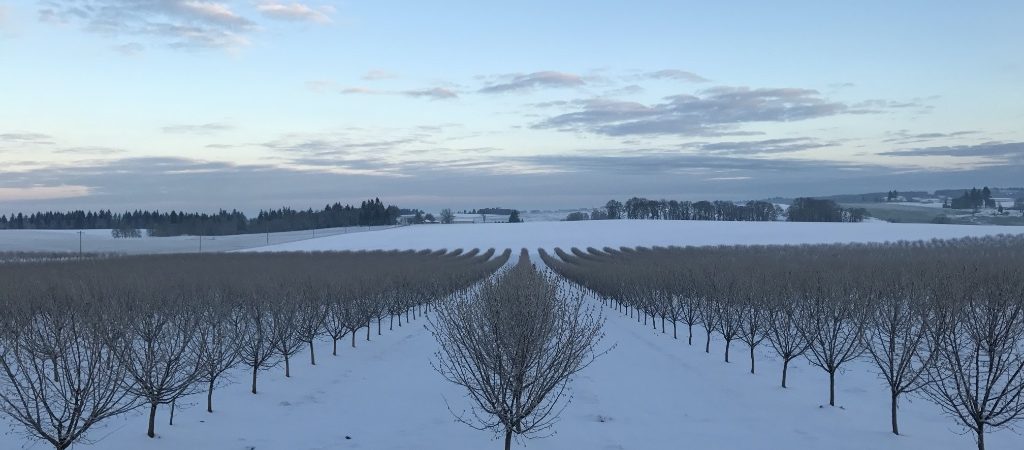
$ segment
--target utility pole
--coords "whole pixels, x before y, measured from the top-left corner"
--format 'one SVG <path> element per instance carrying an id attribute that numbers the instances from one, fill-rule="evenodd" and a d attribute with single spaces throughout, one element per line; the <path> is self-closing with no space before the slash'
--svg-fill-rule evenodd
<path id="1" fill-rule="evenodd" d="M 83 256 L 83 247 L 82 243 L 83 235 L 83 231 L 79 229 L 78 233 L 79 237 L 79 257 L 82 258 Z"/>
<path id="2" fill-rule="evenodd" d="M 199 236 L 199 253 L 202 253 L 202 240 L 203 236 L 201 233 Z"/>

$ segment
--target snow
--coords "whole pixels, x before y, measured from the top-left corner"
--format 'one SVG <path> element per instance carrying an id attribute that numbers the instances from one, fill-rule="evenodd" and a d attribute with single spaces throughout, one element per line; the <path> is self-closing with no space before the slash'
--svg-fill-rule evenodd
<path id="1" fill-rule="evenodd" d="M 295 251 L 338 250 L 476 248 L 515 249 L 526 248 L 533 252 L 539 248 L 603 247 L 668 246 L 738 244 L 802 244 L 844 242 L 877 242 L 1024 233 L 1024 227 L 872 223 L 823 223 L 745 222 L 610 220 L 605 221 L 553 222 L 531 222 L 516 224 L 417 225 L 361 235 L 340 235 L 264 247 L 260 251 Z"/>
<path id="2" fill-rule="evenodd" d="M 604 346 L 616 346 L 577 376 L 572 385 L 572 399 L 550 437 L 526 441 L 526 448 L 539 450 L 684 448 L 727 449 L 827 448 L 832 449 L 971 449 L 973 437 L 960 433 L 951 419 L 941 416 L 935 406 L 921 399 L 904 402 L 900 411 L 902 437 L 889 434 L 888 400 L 883 381 L 875 376 L 867 362 L 855 363 L 837 377 L 837 408 L 827 407 L 828 383 L 826 373 L 797 359 L 789 369 L 789 389 L 778 387 L 781 363 L 760 352 L 757 375 L 750 374 L 744 345 L 734 341 L 732 364 L 722 362 L 722 340 L 712 341 L 712 354 L 704 354 L 702 330 L 695 328 L 695 345 L 687 346 L 683 326 L 678 340 L 638 323 L 607 308 Z M 225 449 L 286 450 L 319 449 L 412 449 L 437 448 L 464 450 L 502 447 L 490 434 L 455 422 L 445 403 L 458 412 L 470 406 L 459 388 L 443 380 L 430 366 L 436 344 L 421 318 L 396 330 L 373 335 L 370 343 L 360 333 L 356 349 L 349 348 L 347 338 L 339 343 L 339 357 L 330 356 L 330 342 L 320 342 L 315 368 L 301 354 L 292 361 L 292 379 L 284 378 L 282 366 L 260 374 L 259 395 L 249 394 L 245 371 L 233 373 L 237 382 L 216 392 L 214 414 L 205 413 L 203 394 L 188 398 L 191 405 L 178 404 L 174 427 L 167 425 L 168 409 L 160 408 L 156 440 L 145 437 L 146 419 L 143 411 L 116 418 L 92 435 L 97 442 L 75 448 L 122 450 Z M 1002 429 L 986 436 L 991 448 L 1022 448 L 1024 437 Z M 0 448 L 47 448 L 41 444 L 30 447 L 16 434 L 0 435 Z"/>
<path id="3" fill-rule="evenodd" d="M 865 359 L 848 365 L 837 377 L 837 407 L 829 407 L 827 374 L 799 359 L 789 366 L 789 389 L 778 387 L 782 364 L 764 345 L 758 352 L 758 374 L 750 375 L 745 344 L 733 342 L 733 363 L 724 363 L 722 339 L 713 338 L 711 355 L 703 353 L 703 330 L 696 326 L 693 347 L 686 345 L 686 327 L 679 327 L 679 340 L 606 308 L 605 347 L 615 347 L 576 377 L 572 384 L 572 401 L 563 412 L 552 437 L 515 443 L 515 448 L 546 449 L 648 449 L 652 448 L 751 449 L 804 448 L 855 449 L 972 449 L 974 440 L 927 400 L 909 397 L 900 405 L 901 437 L 890 434 L 888 389 Z M 97 442 L 75 448 L 122 450 L 221 449 L 236 450 L 369 449 L 439 449 L 464 450 L 502 447 L 493 435 L 456 422 L 448 408 L 460 412 L 470 407 L 461 390 L 443 379 L 430 365 L 437 345 L 421 319 L 389 332 L 386 319 L 383 334 L 366 343 L 363 329 L 353 350 L 347 337 L 339 343 L 339 356 L 330 356 L 330 341 L 318 343 L 317 367 L 310 366 L 303 353 L 293 359 L 291 378 L 284 378 L 282 366 L 260 374 L 259 395 L 249 394 L 245 370 L 233 372 L 234 383 L 216 391 L 214 415 L 205 412 L 202 393 L 177 406 L 175 426 L 167 426 L 168 409 L 160 408 L 156 440 L 145 437 L 146 418 L 142 410 L 114 419 L 91 435 Z M 959 237 L 1024 232 L 1014 227 L 871 223 L 845 224 L 637 221 L 597 221 L 462 225 L 420 225 L 359 234 L 331 236 L 257 248 L 261 251 L 456 248 L 530 248 L 677 245 L 866 242 Z M 1024 448 L 1024 437 L 1007 429 L 985 435 L 991 448 Z M 0 448 L 47 448 L 12 432 L 0 435 Z"/>
<path id="4" fill-rule="evenodd" d="M 86 252 L 139 254 L 148 253 L 174 253 L 199 251 L 200 238 L 196 236 L 152 237 L 130 238 L 114 239 L 109 229 L 83 230 L 82 239 L 82 251 Z M 78 230 L 0 230 L 0 251 L 67 252 L 77 253 L 79 249 L 79 239 Z M 268 241 L 268 235 L 263 233 L 222 236 L 206 236 L 202 238 L 202 250 L 206 252 L 227 251 L 264 246 Z M 269 243 L 274 244 L 309 239 L 313 238 L 313 230 L 269 233 Z M 368 231 L 374 231 L 391 227 L 347 227 L 347 228 L 316 229 L 316 236 L 358 233 Z"/>

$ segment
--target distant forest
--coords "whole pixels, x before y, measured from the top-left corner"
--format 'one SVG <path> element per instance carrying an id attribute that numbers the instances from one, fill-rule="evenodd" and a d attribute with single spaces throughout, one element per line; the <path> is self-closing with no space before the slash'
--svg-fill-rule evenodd
<path id="1" fill-rule="evenodd" d="M 392 205 L 385 206 L 378 198 L 364 201 L 357 207 L 336 203 L 326 206 L 321 210 L 296 210 L 289 208 L 262 210 L 253 219 L 236 210 L 228 211 L 222 210 L 214 214 L 178 211 L 165 212 L 140 210 L 115 213 L 109 210 L 56 212 L 39 212 L 28 215 L 20 213 L 9 216 L 0 215 L 0 229 L 46 229 L 50 230 L 69 229 L 114 229 L 116 235 L 130 237 L 142 235 L 135 230 L 148 230 L 150 236 L 202 235 L 208 236 L 305 230 L 336 227 L 394 225 L 402 210 Z"/>
<path id="2" fill-rule="evenodd" d="M 573 212 L 566 217 L 565 221 L 623 219 L 727 221 L 777 221 L 781 218 L 795 222 L 862 222 L 868 213 L 862 208 L 842 209 L 835 201 L 827 199 L 798 198 L 785 210 L 771 202 L 763 201 L 749 201 L 741 205 L 731 201 L 699 201 L 653 200 L 637 197 L 632 197 L 624 203 L 612 199 L 602 208 L 593 209 L 589 214 L 581 211 Z"/>

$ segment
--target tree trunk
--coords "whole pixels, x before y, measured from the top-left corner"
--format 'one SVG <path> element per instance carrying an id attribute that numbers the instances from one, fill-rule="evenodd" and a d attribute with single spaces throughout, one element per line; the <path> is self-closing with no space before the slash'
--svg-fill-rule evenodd
<path id="1" fill-rule="evenodd" d="M 176 404 L 176 399 L 171 401 L 171 406 L 169 420 L 169 426 L 173 426 L 174 422 L 174 416 Z"/>
<path id="2" fill-rule="evenodd" d="M 692 346 L 693 333 L 692 324 L 688 324 L 688 345 Z"/>
<path id="3" fill-rule="evenodd" d="M 336 339 L 333 339 L 333 345 L 332 356 L 337 356 L 337 345 L 338 339 L 334 338 Z"/>
<path id="4" fill-rule="evenodd" d="M 750 359 L 751 365 L 750 372 L 751 374 L 755 374 L 755 347 L 751 346 L 750 349 Z"/>
<path id="5" fill-rule="evenodd" d="M 366 340 L 370 342 L 370 338 L 372 329 L 372 320 L 368 320 L 367 331 Z"/>
<path id="6" fill-rule="evenodd" d="M 290 378 L 290 364 L 289 357 L 287 353 L 288 352 L 282 352 L 284 356 L 284 359 L 286 371 L 286 378 Z"/>
<path id="7" fill-rule="evenodd" d="M 356 348 L 356 335 L 354 329 L 351 333 L 351 346 L 352 348 Z"/>
<path id="8" fill-rule="evenodd" d="M 675 320 L 672 321 L 673 337 L 674 339 L 678 339 L 677 334 L 677 325 Z"/>
<path id="9" fill-rule="evenodd" d="M 891 419 L 892 431 L 894 435 L 899 435 L 898 423 L 897 418 L 897 410 L 898 392 L 891 392 Z"/>
<path id="10" fill-rule="evenodd" d="M 710 345 L 711 331 L 708 331 L 706 335 L 706 342 L 705 351 L 706 353 L 710 353 Z"/>
<path id="11" fill-rule="evenodd" d="M 504 449 L 507 450 L 511 450 L 512 432 L 511 430 L 507 430 L 505 434 L 505 444 Z M 979 449 L 982 450 L 984 449 Z"/>
<path id="12" fill-rule="evenodd" d="M 311 341 L 310 340 L 309 345 L 311 360 L 311 365 L 315 366 L 316 364 L 315 354 L 314 349 L 313 342 Z"/>
<path id="13" fill-rule="evenodd" d="M 829 390 L 829 402 L 830 406 L 835 406 L 835 370 L 831 370 L 829 373 L 829 381 L 830 385 Z"/>
<path id="14" fill-rule="evenodd" d="M 390 319 L 389 330 L 390 331 L 394 330 L 393 329 L 394 323 L 394 315 L 391 315 Z"/>
<path id="15" fill-rule="evenodd" d="M 782 375 L 782 388 L 787 388 L 787 377 L 788 365 L 790 361 L 790 359 L 788 358 L 784 358 L 784 361 Z"/>
<path id="16" fill-rule="evenodd" d="M 155 437 L 155 420 L 157 409 L 157 403 L 151 402 L 150 406 L 150 410 L 148 422 L 148 428 L 147 435 L 150 439 Z"/>
<path id="17" fill-rule="evenodd" d="M 984 437 L 984 422 L 978 424 L 977 429 L 977 440 L 978 450 L 985 450 Z"/>
<path id="18" fill-rule="evenodd" d="M 207 405 L 207 413 L 213 413 L 212 405 L 212 401 L 213 393 L 215 385 L 215 380 L 211 379 L 208 386 Z"/>
<path id="19" fill-rule="evenodd" d="M 256 387 L 257 383 L 257 379 L 258 365 L 254 364 L 253 368 L 252 379 L 251 393 L 256 395 L 257 391 Z"/>
<path id="20" fill-rule="evenodd" d="M 731 340 L 726 339 L 725 356 L 725 362 L 729 364 L 729 357 L 731 341 Z"/>
<path id="21" fill-rule="evenodd" d="M 382 322 L 381 318 L 378 318 L 378 335 L 380 335 L 382 334 L 382 330 L 381 323 Z"/>

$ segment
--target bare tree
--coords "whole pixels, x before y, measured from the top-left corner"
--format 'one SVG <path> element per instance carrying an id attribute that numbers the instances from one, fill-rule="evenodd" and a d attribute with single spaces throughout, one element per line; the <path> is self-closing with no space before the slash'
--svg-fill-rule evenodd
<path id="1" fill-rule="evenodd" d="M 818 277 L 822 280 L 811 294 L 809 301 L 804 302 L 800 322 L 800 329 L 809 345 L 805 356 L 811 364 L 829 373 L 829 406 L 835 406 L 835 376 L 842 365 L 854 360 L 862 354 L 864 350 L 862 339 L 865 321 L 863 302 L 849 295 L 851 291 L 838 276 L 816 273 L 807 276 Z"/>
<path id="2" fill-rule="evenodd" d="M 270 303 L 269 314 L 269 333 L 272 345 L 278 351 L 284 362 L 286 378 L 290 378 L 290 357 L 300 352 L 302 342 L 299 336 L 300 295 L 296 292 L 291 292 L 286 286 L 278 285 L 269 290 L 270 294 L 279 300 Z"/>
<path id="3" fill-rule="evenodd" d="M 876 286 L 871 295 L 872 307 L 868 308 L 868 321 L 864 335 L 865 348 L 889 387 L 891 403 L 891 423 L 892 433 L 899 435 L 897 414 L 899 396 L 919 390 L 927 382 L 926 371 L 937 355 L 938 343 L 933 339 L 942 337 L 944 319 L 929 305 L 928 288 L 920 285 L 925 279 L 917 277 L 913 280 L 895 280 L 883 273 L 873 273 L 861 283 Z"/>
<path id="4" fill-rule="evenodd" d="M 791 361 L 803 355 L 809 349 L 809 343 L 800 328 L 797 313 L 800 300 L 795 298 L 788 290 L 784 289 L 770 306 L 766 319 L 768 323 L 766 335 L 770 345 L 783 360 L 781 386 L 786 389 L 788 368 Z"/>
<path id="5" fill-rule="evenodd" d="M 96 319 L 82 308 L 84 297 L 73 295 L 66 298 L 30 296 L 25 300 L 35 304 L 34 308 L 25 308 L 18 313 L 12 308 L 4 308 L 7 315 L 0 341 L 0 411 L 23 428 L 27 435 L 47 442 L 58 450 L 67 449 L 77 442 L 89 442 L 88 433 L 106 420 L 134 409 L 137 405 L 135 396 L 126 388 L 126 369 L 107 344 L 104 328 L 109 325 Z"/>
<path id="6" fill-rule="evenodd" d="M 243 364 L 251 369 L 252 373 L 251 394 L 257 394 L 257 375 L 260 370 L 268 370 L 280 363 L 271 332 L 272 327 L 266 299 L 249 292 L 248 297 L 242 307 L 248 324 L 244 333 L 240 338 L 240 352 Z"/>
<path id="7" fill-rule="evenodd" d="M 326 290 L 308 284 L 301 289 L 301 298 L 297 305 L 298 309 L 296 323 L 296 332 L 298 340 L 308 345 L 310 356 L 311 365 L 316 365 L 314 342 L 325 332 L 324 325 L 327 317 L 326 300 Z"/>
<path id="8" fill-rule="evenodd" d="M 329 288 L 329 297 L 326 307 L 326 313 L 324 324 L 324 328 L 326 332 L 332 339 L 332 355 L 337 357 L 337 343 L 348 334 L 349 330 L 348 326 L 353 320 L 350 316 L 352 312 L 348 298 L 339 292 L 339 289 L 332 285 Z M 353 347 L 355 333 L 353 331 Z"/>
<path id="9" fill-rule="evenodd" d="M 935 364 L 928 366 L 929 382 L 923 392 L 947 414 L 953 417 L 963 426 L 975 433 L 978 449 L 984 450 L 986 430 L 1010 425 L 1024 416 L 1024 300 L 1024 283 L 1020 277 L 1019 266 L 989 269 L 996 273 L 986 274 L 976 286 L 959 277 L 961 287 L 955 291 L 951 304 L 954 312 L 947 331 L 943 334 Z"/>
<path id="10" fill-rule="evenodd" d="M 513 435 L 535 435 L 551 428 L 562 410 L 571 377 L 591 363 L 597 356 L 595 349 L 602 337 L 603 317 L 585 305 L 580 290 L 571 291 L 553 276 L 539 273 L 531 266 L 524 251 L 517 266 L 499 278 L 488 281 L 472 294 L 456 297 L 437 306 L 432 330 L 440 345 L 435 369 L 451 382 L 464 387 L 473 404 L 471 417 L 456 413 L 458 420 L 477 429 L 494 431 L 504 435 L 504 449 L 510 449 Z"/>
<path id="11" fill-rule="evenodd" d="M 198 381 L 207 384 L 207 412 L 212 413 L 213 393 L 219 382 L 227 378 L 227 372 L 242 364 L 242 338 L 248 334 L 249 323 L 244 315 L 242 308 L 229 299 L 224 298 L 221 291 L 210 292 L 212 301 L 201 309 L 201 325 L 197 332 L 197 337 L 205 350 L 200 363 L 200 375 Z"/>
<path id="12" fill-rule="evenodd" d="M 122 292 L 115 307 L 109 309 L 111 323 L 117 323 L 120 316 L 121 321 L 109 336 L 111 346 L 126 369 L 130 382 L 126 384 L 127 389 L 150 406 L 147 434 L 150 438 L 155 437 L 155 419 L 158 405 L 174 404 L 181 397 L 195 393 L 205 349 L 201 340 L 197 339 L 200 323 L 199 314 L 187 306 L 194 300 L 182 297 L 195 294 L 189 290 L 173 291 L 165 295 L 142 293 L 142 289 L 164 291 L 161 286 L 148 285 L 144 287 L 138 286 Z"/>

